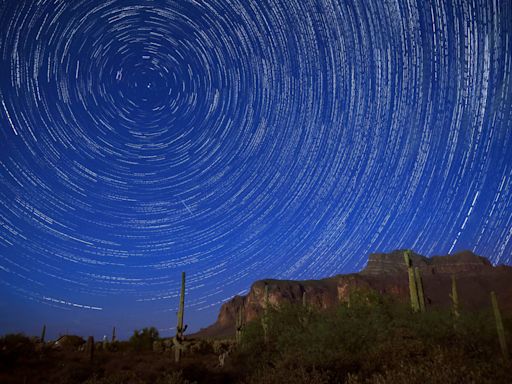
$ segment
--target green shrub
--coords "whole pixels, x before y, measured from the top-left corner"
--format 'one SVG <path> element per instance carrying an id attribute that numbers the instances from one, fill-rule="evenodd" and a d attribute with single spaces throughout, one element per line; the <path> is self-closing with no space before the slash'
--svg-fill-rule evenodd
<path id="1" fill-rule="evenodd" d="M 457 347 L 452 348 L 436 347 L 427 354 L 418 359 L 403 360 L 398 364 L 384 367 L 381 371 L 370 374 L 354 373 L 348 375 L 346 383 L 351 384 L 449 384 L 470 383 L 487 384 L 510 383 L 512 376 L 508 368 L 496 361 L 468 359 L 463 350 Z"/>
<path id="2" fill-rule="evenodd" d="M 133 335 L 129 338 L 129 344 L 131 348 L 137 351 L 144 351 L 144 350 L 148 351 L 152 350 L 153 344 L 154 341 L 159 340 L 159 335 L 158 330 L 154 327 L 147 328 L 143 328 L 140 332 L 139 330 L 135 330 Z"/>
<path id="3" fill-rule="evenodd" d="M 462 313 L 455 323 L 450 311 L 431 311 L 423 313 L 413 313 L 408 306 L 370 291 L 359 291 L 350 296 L 350 306 L 345 304 L 326 311 L 313 310 L 299 305 L 283 305 L 278 308 L 270 308 L 267 313 L 268 339 L 265 343 L 261 321 L 257 320 L 248 324 L 244 333 L 241 345 L 233 358 L 236 364 L 248 367 L 247 376 L 250 380 L 255 376 L 295 377 L 288 372 L 303 372 L 306 381 L 309 373 L 317 372 L 333 381 L 344 382 L 348 377 L 358 382 L 385 383 L 409 379 L 413 382 L 429 382 L 425 376 L 434 369 L 437 382 L 451 383 L 447 378 L 475 380 L 484 376 L 503 383 L 500 371 L 494 362 L 499 359 L 496 334 L 490 313 Z M 456 358 L 450 360 L 450 353 Z M 297 377 L 296 383 L 301 382 Z"/>

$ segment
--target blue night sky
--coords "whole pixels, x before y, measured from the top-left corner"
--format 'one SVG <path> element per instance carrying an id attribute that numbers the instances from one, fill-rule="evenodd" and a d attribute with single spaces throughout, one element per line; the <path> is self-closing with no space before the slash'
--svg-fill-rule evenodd
<path id="1" fill-rule="evenodd" d="M 512 1 L 421 0 L 164 0 L 0 0 L 0 333 L 20 331 L 37 335 L 45 322 L 50 338 L 65 332 L 103 337 L 115 324 L 122 339 L 135 329 L 155 325 L 165 337 L 174 333 L 181 271 L 187 272 L 186 322 L 192 332 L 214 321 L 221 303 L 238 293 L 245 293 L 253 281 L 263 278 L 307 279 L 357 271 L 365 265 L 368 253 L 409 247 L 425 255 L 445 254 L 467 249 L 490 258 L 493 263 L 512 264 Z"/>

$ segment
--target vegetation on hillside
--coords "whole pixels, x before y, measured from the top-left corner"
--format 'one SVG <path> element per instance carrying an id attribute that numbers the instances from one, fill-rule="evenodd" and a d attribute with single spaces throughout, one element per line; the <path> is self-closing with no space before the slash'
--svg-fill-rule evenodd
<path id="1" fill-rule="evenodd" d="M 262 322 L 255 321 L 247 325 L 240 347 L 233 358 L 235 366 L 245 366 L 247 383 L 377 383 L 441 383 L 445 384 L 466 382 L 485 383 L 512 383 L 512 372 L 500 355 L 495 323 L 490 312 L 474 313 L 461 313 L 457 318 L 447 311 L 428 311 L 424 313 L 413 313 L 408 306 L 398 303 L 387 297 L 368 292 L 351 294 L 350 306 L 344 305 L 322 312 L 298 305 L 269 309 L 266 316 L 267 330 L 266 343 Z M 512 324 L 509 318 L 505 328 L 509 330 Z M 507 340 L 510 345 L 510 331 Z"/>
<path id="2" fill-rule="evenodd" d="M 30 340 L 20 335 L 6 336 L 0 339 L 1 361 L 10 363 L 1 365 L 0 383 L 86 383 L 91 384 L 156 383 L 165 384 L 208 383 L 282 384 L 331 383 L 364 384 L 408 383 L 512 383 L 512 366 L 502 358 L 493 314 L 490 308 L 480 313 L 466 313 L 460 308 L 455 316 L 452 310 L 415 312 L 408 306 L 371 292 L 356 292 L 351 295 L 349 302 L 321 312 L 305 305 L 283 305 L 278 308 L 269 306 L 263 318 L 244 325 L 239 344 L 234 348 L 230 348 L 234 343 L 204 340 L 189 343 L 180 363 L 176 364 L 171 350 L 154 350 L 155 341 L 160 342 L 156 328 L 147 328 L 135 332 L 128 342 L 116 342 L 116 348 L 98 348 L 91 363 L 84 352 L 60 353 L 48 347 L 36 349 Z M 507 345 L 511 344 L 512 319 L 504 318 L 504 326 Z M 226 365 L 219 367 L 220 354 L 226 355 Z"/>

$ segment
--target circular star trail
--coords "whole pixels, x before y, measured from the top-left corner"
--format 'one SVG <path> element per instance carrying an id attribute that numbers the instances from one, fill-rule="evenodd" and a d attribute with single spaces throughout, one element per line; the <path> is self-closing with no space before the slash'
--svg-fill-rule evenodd
<path id="1" fill-rule="evenodd" d="M 155 324 L 165 331 L 173 325 L 181 271 L 187 271 L 187 315 L 192 327 L 204 326 L 213 319 L 220 302 L 247 289 L 254 280 L 267 277 L 296 279 L 315 278 L 361 269 L 369 253 L 409 247 L 428 256 L 470 249 L 498 263 L 512 263 L 512 3 L 496 1 L 344 1 L 340 0 L 196 1 L 3 0 L 0 4 L 0 276 L 3 311 L 14 305 L 20 313 L 3 323 L 3 329 L 39 327 L 27 312 L 57 324 L 71 324 L 76 332 L 91 332 L 114 322 L 127 334 L 138 326 Z"/>

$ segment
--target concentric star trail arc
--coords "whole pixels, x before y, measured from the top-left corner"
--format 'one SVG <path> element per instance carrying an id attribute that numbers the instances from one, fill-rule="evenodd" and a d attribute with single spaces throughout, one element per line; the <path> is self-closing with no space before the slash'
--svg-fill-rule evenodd
<path id="1" fill-rule="evenodd" d="M 187 314 L 192 330 L 211 322 L 220 303 L 247 289 L 254 280 L 267 277 L 293 279 L 317 278 L 361 269 L 369 253 L 409 247 L 428 256 L 470 249 L 498 263 L 512 263 L 512 2 L 451 0 L 416 1 L 274 0 L 257 1 L 87 0 L 72 2 L 61 0 L 20 1 L 5 0 L 0 3 L 0 276 L 3 313 L 16 306 L 20 314 L 0 319 L 1 330 L 36 330 L 44 320 L 56 328 L 70 323 L 77 333 L 90 334 L 115 323 L 122 337 L 143 324 L 172 330 L 181 270 L 187 272 Z"/>

